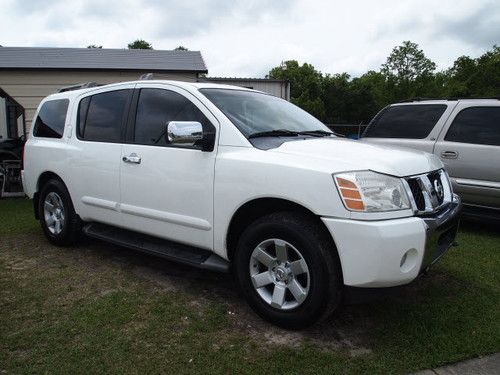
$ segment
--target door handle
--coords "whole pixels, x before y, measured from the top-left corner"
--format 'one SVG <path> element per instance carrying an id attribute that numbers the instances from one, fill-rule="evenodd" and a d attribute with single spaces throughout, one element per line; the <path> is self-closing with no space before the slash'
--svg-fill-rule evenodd
<path id="1" fill-rule="evenodd" d="M 455 151 L 444 151 L 441 153 L 441 157 L 445 159 L 457 159 L 459 154 Z"/>
<path id="2" fill-rule="evenodd" d="M 133 153 L 127 156 L 123 156 L 123 159 L 122 157 L 123 162 L 135 164 L 140 164 L 141 162 L 141 157 L 140 157 L 135 153 Z"/>

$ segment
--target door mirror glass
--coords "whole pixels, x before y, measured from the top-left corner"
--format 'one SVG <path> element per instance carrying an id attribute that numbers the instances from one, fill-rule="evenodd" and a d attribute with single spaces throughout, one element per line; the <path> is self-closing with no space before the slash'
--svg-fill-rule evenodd
<path id="1" fill-rule="evenodd" d="M 203 132 L 202 123 L 195 121 L 170 121 L 167 125 L 167 134 L 168 142 L 173 145 L 194 146 L 201 143 L 203 136 Z"/>

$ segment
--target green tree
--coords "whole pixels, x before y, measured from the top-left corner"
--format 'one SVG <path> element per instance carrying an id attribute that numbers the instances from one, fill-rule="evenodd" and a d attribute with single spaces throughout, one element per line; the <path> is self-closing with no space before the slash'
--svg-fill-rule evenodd
<path id="1" fill-rule="evenodd" d="M 139 39 L 128 44 L 128 49 L 147 49 L 151 50 L 153 49 L 152 45 L 144 40 L 140 39 Z"/>
<path id="2" fill-rule="evenodd" d="M 436 64 L 426 57 L 424 53 L 417 44 L 410 41 L 404 41 L 401 46 L 394 47 L 386 62 L 381 66 L 381 72 L 387 77 L 388 81 L 394 85 L 394 91 L 397 97 L 401 99 L 413 96 L 418 96 L 425 91 L 425 87 L 433 77 L 433 73 L 436 68 Z"/>
<path id="3" fill-rule="evenodd" d="M 305 63 L 301 65 L 295 60 L 290 60 L 284 62 L 279 66 L 272 69 L 267 76 L 268 78 L 289 80 L 291 89 L 291 102 L 297 105 L 310 113 L 323 121 L 325 114 L 324 102 L 321 98 L 321 90 L 322 74 L 318 71 L 310 64 Z"/>
<path id="4" fill-rule="evenodd" d="M 499 96 L 500 78 L 500 47 L 495 46 L 476 59 L 465 56 L 457 58 L 452 67 L 444 71 L 434 73 L 436 66 L 414 42 L 404 42 L 401 46 L 395 47 L 379 71 L 370 71 L 358 77 L 353 78 L 346 73 L 324 75 L 307 62 L 301 65 L 295 60 L 286 61 L 271 70 L 266 77 L 289 80 L 291 87 L 291 101 L 326 123 L 367 123 L 382 108 L 389 104 L 411 97 L 458 97 Z"/>
<path id="5" fill-rule="evenodd" d="M 188 51 L 188 48 L 185 47 L 181 45 L 177 47 L 173 50 L 180 51 Z"/>
<path id="6" fill-rule="evenodd" d="M 467 56 L 462 56 L 457 59 L 451 68 L 442 73 L 444 77 L 444 90 L 445 96 L 460 97 L 497 96 L 500 94 L 500 47 L 494 45 L 492 50 L 488 51 L 476 59 L 473 59 Z"/>
<path id="7" fill-rule="evenodd" d="M 98 45 L 92 44 L 93 45 L 89 45 L 85 48 L 92 49 L 102 49 L 102 45 Z"/>
<path id="8" fill-rule="evenodd" d="M 355 79 L 352 81 L 357 81 L 357 84 L 367 88 L 371 93 L 376 108 L 374 110 L 375 112 L 390 103 L 393 99 L 393 95 L 391 91 L 385 76 L 382 73 L 371 70 L 366 73 Z"/>
<path id="9" fill-rule="evenodd" d="M 360 77 L 352 79 L 350 83 L 351 93 L 350 97 L 347 121 L 354 124 L 367 124 L 378 111 L 389 103 L 388 94 L 386 83 L 382 74 L 374 71 L 369 71 Z"/>
<path id="10" fill-rule="evenodd" d="M 327 74 L 322 81 L 322 87 L 321 98 L 324 104 L 325 110 L 325 115 L 324 122 L 329 123 L 342 123 L 348 121 L 348 115 L 351 91 L 350 82 L 350 76 L 346 73 L 339 74 L 331 75 Z"/>
<path id="11" fill-rule="evenodd" d="M 330 124 L 335 123 L 340 124 L 344 123 L 361 124 L 367 123 L 377 112 L 381 107 L 388 104 L 385 87 L 386 83 L 385 77 L 380 73 L 371 71 L 360 77 L 356 78 L 352 78 L 346 73 L 331 75 L 326 75 L 323 80 L 322 98 L 325 108 L 325 122 Z"/>

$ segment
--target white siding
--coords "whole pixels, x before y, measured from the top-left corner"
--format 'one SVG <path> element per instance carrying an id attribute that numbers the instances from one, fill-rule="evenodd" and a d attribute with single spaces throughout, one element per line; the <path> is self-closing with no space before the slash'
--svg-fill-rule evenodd
<path id="1" fill-rule="evenodd" d="M 54 71 L 28 70 L 24 71 L 10 71 L 2 70 L 0 73 L 0 87 L 25 108 L 26 120 L 26 131 L 30 129 L 34 114 L 41 100 L 46 96 L 55 92 L 62 87 L 68 86 L 85 82 L 94 82 L 101 84 L 136 80 L 143 74 L 148 72 L 106 71 L 64 71 L 66 70 Z M 162 77 L 168 79 L 186 81 L 196 81 L 197 73 L 162 73 Z"/>

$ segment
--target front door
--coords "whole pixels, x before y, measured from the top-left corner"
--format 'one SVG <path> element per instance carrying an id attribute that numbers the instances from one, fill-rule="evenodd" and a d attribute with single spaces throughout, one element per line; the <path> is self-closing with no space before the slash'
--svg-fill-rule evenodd
<path id="1" fill-rule="evenodd" d="M 143 83 L 136 86 L 129 123 L 127 144 L 122 147 L 121 186 L 121 209 L 124 226 L 130 229 L 179 242 L 184 242 L 204 248 L 213 249 L 213 189 L 215 160 L 217 146 L 212 152 L 205 152 L 197 147 L 180 147 L 169 144 L 166 132 L 166 125 L 171 121 L 197 121 L 202 123 L 204 130 L 217 130 L 218 124 L 214 116 L 191 93 L 171 85 Z"/>

